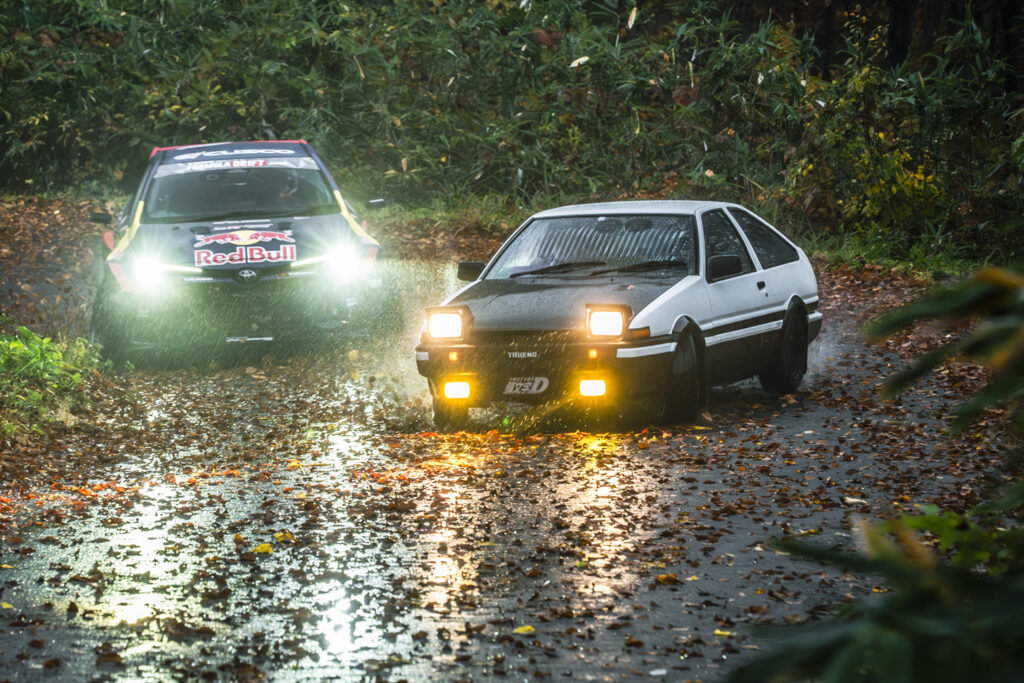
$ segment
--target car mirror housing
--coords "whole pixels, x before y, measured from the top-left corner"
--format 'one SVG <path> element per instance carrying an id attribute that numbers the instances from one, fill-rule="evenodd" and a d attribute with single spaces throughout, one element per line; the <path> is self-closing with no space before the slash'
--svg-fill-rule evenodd
<path id="1" fill-rule="evenodd" d="M 740 257 L 736 255 L 729 254 L 712 256 L 708 262 L 708 270 L 707 277 L 709 282 L 732 276 L 742 272 L 742 263 Z"/>
<path id="2" fill-rule="evenodd" d="M 479 261 L 463 261 L 458 264 L 456 276 L 459 280 L 471 282 L 477 280 L 480 276 L 486 264 Z"/>

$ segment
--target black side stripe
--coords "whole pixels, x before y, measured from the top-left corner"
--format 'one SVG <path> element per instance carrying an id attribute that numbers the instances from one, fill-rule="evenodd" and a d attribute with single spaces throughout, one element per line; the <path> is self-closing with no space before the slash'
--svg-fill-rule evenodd
<path id="1" fill-rule="evenodd" d="M 736 322 L 726 325 L 718 326 L 708 329 L 705 333 L 704 337 L 711 337 L 751 328 L 770 323 L 782 321 L 786 311 L 778 311 L 778 312 L 762 315 Z"/>

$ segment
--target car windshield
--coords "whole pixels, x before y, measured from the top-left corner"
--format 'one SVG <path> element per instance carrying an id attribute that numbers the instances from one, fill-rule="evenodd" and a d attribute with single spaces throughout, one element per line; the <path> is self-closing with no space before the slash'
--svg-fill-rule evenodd
<path id="1" fill-rule="evenodd" d="M 142 221 L 164 223 L 221 220 L 283 216 L 318 215 L 337 212 L 339 208 L 327 183 L 316 168 L 274 167 L 256 167 L 252 168 L 225 168 L 209 170 L 158 172 L 152 181 L 146 195 Z"/>
<path id="2" fill-rule="evenodd" d="M 488 274 L 486 279 L 505 279 L 515 277 L 587 277 L 626 271 L 650 276 L 669 275 L 676 277 L 696 273 L 696 247 L 694 218 L 687 215 L 617 215 L 613 216 L 588 216 L 540 219 L 531 222 L 501 253 Z"/>

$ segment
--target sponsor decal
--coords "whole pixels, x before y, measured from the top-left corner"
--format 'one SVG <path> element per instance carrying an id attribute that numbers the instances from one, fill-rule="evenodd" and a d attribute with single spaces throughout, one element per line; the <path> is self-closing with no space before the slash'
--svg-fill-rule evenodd
<path id="1" fill-rule="evenodd" d="M 504 395 L 516 395 L 539 394 L 547 390 L 550 383 L 548 377 L 514 377 L 509 379 L 504 391 Z"/>
<path id="2" fill-rule="evenodd" d="M 194 253 L 194 265 L 198 267 L 234 264 L 280 263 L 296 261 L 296 246 L 286 244 L 277 249 L 272 249 L 260 246 L 239 246 L 230 252 L 217 252 L 207 249 L 196 249 Z"/>
<path id="3" fill-rule="evenodd" d="M 229 157 L 240 155 L 295 155 L 298 150 L 288 149 L 240 149 L 238 150 L 209 150 L 175 155 L 173 160 L 180 161 L 207 158 Z"/>
<path id="4" fill-rule="evenodd" d="M 263 159 L 236 159 L 232 160 L 217 160 L 190 162 L 186 164 L 188 171 L 199 171 L 214 170 L 230 168 L 254 168 L 267 166 L 267 160 Z"/>
<path id="5" fill-rule="evenodd" d="M 537 351 L 508 351 L 507 354 L 508 358 L 512 359 L 535 358 L 539 357 Z"/>
<path id="6" fill-rule="evenodd" d="M 198 248 L 211 244 L 231 244 L 245 246 L 257 243 L 276 241 L 295 243 L 290 231 L 256 230 L 230 230 L 232 231 L 208 235 L 197 235 L 194 247 Z"/>

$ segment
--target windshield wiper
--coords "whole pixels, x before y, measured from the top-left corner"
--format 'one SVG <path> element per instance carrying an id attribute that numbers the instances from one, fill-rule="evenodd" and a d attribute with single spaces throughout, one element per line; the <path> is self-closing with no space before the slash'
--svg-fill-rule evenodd
<path id="1" fill-rule="evenodd" d="M 641 262 L 629 265 L 603 269 L 593 271 L 588 275 L 596 275 L 613 272 L 635 272 L 687 265 L 687 262 L 676 259 L 662 259 Z"/>
<path id="2" fill-rule="evenodd" d="M 567 271 L 585 267 L 600 265 L 606 265 L 605 261 L 576 261 L 574 262 L 565 262 L 510 274 L 508 277 L 513 278 L 521 276 L 546 273 L 553 273 Z"/>

